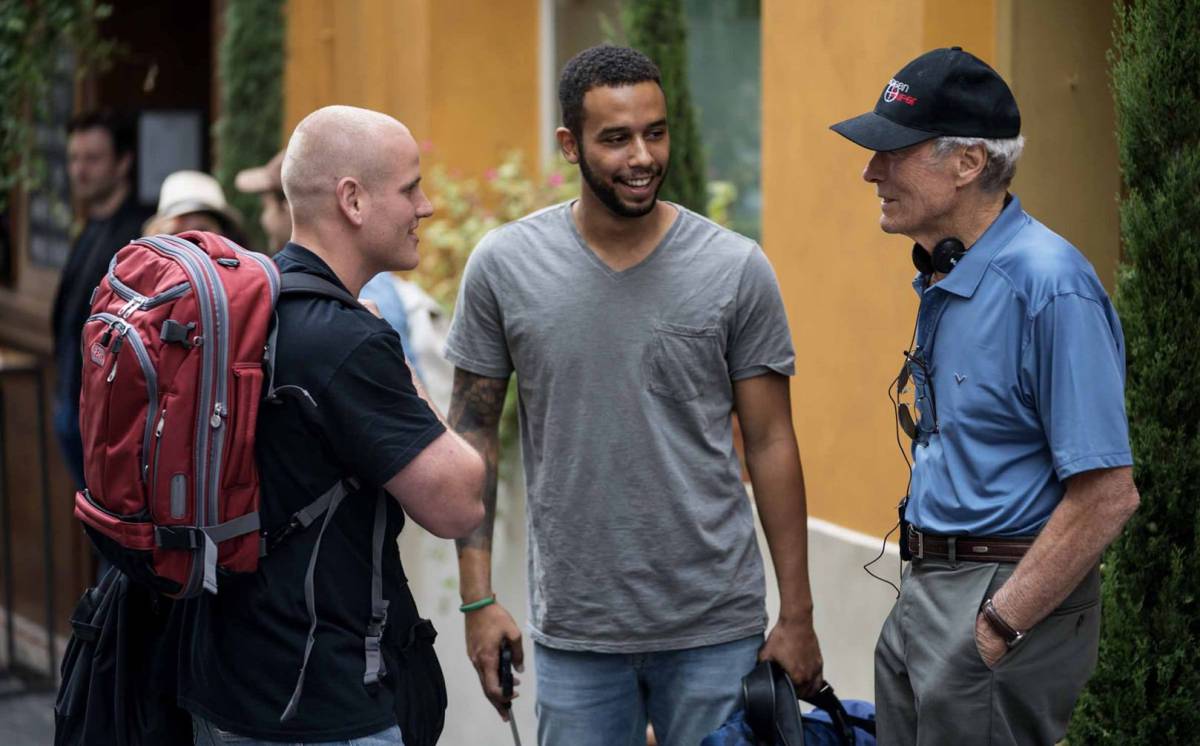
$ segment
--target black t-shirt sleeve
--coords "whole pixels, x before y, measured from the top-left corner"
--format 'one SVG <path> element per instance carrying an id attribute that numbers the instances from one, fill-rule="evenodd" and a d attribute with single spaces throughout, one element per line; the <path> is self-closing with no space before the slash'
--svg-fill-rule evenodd
<path id="1" fill-rule="evenodd" d="M 427 403 L 416 393 L 409 369 L 405 363 L 399 338 L 392 332 L 379 332 L 367 337 L 342 362 L 317 400 L 317 416 L 335 454 L 355 475 L 371 484 L 382 485 L 402 469 L 431 442 L 446 430 Z"/>

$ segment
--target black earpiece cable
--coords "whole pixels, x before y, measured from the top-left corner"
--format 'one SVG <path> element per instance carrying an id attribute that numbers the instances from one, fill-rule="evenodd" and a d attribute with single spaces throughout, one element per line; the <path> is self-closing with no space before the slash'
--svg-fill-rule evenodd
<path id="1" fill-rule="evenodd" d="M 890 586 L 898 598 L 901 590 L 889 580 L 873 572 L 870 568 L 882 559 L 886 552 L 886 544 L 888 539 L 900 526 L 898 521 L 883 537 L 879 553 L 871 560 L 862 566 L 863 570 L 873 578 Z M 908 471 L 908 478 L 905 491 L 906 498 L 911 491 L 912 475 L 912 465 L 900 435 L 898 418 L 894 425 L 896 441 Z M 898 410 L 900 394 L 899 387 L 900 373 L 887 386 L 887 394 L 892 407 L 893 414 Z M 918 322 L 914 320 L 914 327 L 906 355 L 911 353 L 914 345 Z M 897 389 L 893 396 L 893 388 Z M 899 537 L 902 542 L 905 537 Z"/>

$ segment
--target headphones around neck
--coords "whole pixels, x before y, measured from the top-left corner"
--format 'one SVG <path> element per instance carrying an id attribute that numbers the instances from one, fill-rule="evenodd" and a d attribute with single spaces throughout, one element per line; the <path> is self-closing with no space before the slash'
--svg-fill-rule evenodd
<path id="1" fill-rule="evenodd" d="M 934 273 L 945 274 L 950 273 L 965 254 L 967 250 L 959 239 L 952 237 L 941 240 L 937 243 L 932 252 L 928 252 L 919 244 L 914 244 L 912 252 L 913 264 L 922 275 L 929 275 Z"/>

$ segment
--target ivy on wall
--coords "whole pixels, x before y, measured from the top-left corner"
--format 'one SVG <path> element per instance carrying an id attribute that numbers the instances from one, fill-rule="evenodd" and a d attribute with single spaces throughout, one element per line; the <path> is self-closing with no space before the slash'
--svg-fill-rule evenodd
<path id="1" fill-rule="evenodd" d="M 45 168 L 36 143 L 37 123 L 47 118 L 51 92 L 62 49 L 70 49 L 74 53 L 76 74 L 80 77 L 103 67 L 110 60 L 115 44 L 100 37 L 97 24 L 111 14 L 111 5 L 93 0 L 0 0 L 0 209 L 5 209 L 10 190 L 19 186 L 27 190 L 37 189 L 45 177 Z"/>
<path id="2" fill-rule="evenodd" d="M 269 247 L 258 223 L 260 209 L 257 195 L 240 194 L 234 186 L 234 178 L 240 170 L 265 164 L 281 147 L 285 37 L 284 0 L 227 0 L 224 17 L 224 29 L 218 53 L 218 63 L 220 114 L 214 126 L 217 161 L 215 173 L 229 200 L 246 218 L 245 230 L 252 248 L 275 250 L 279 247 Z"/>

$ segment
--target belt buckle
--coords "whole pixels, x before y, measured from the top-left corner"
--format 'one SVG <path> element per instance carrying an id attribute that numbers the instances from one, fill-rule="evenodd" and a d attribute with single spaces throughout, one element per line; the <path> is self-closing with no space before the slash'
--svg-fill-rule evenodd
<path id="1" fill-rule="evenodd" d="M 912 559 L 924 559 L 924 534 L 910 525 L 908 528 L 911 539 L 914 535 L 916 539 L 916 548 L 915 552 L 913 551 L 910 542 L 909 549 Z"/>

